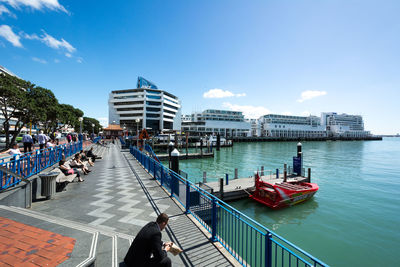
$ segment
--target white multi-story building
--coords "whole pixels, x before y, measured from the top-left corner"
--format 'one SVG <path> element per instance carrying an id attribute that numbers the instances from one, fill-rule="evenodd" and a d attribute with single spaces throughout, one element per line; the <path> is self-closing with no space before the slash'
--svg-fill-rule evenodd
<path id="1" fill-rule="evenodd" d="M 257 137 L 261 136 L 261 121 L 257 119 L 246 119 L 247 122 L 250 123 L 251 130 L 248 133 L 248 137 Z"/>
<path id="2" fill-rule="evenodd" d="M 325 126 L 321 125 L 321 121 L 319 117 L 315 116 L 296 116 L 286 115 L 272 114 L 268 114 L 263 116 L 258 119 L 261 125 L 261 136 L 283 138 L 315 138 L 326 137 L 326 133 Z"/>
<path id="3" fill-rule="evenodd" d="M 332 137 L 352 137 L 359 138 L 371 136 L 370 132 L 364 130 L 364 126 L 363 119 L 361 115 L 338 114 L 334 112 L 326 112 L 321 114 L 321 124 L 325 126 L 328 136 Z"/>
<path id="4" fill-rule="evenodd" d="M 109 96 L 109 123 L 119 124 L 122 127 L 131 132 L 136 132 L 136 128 L 142 129 L 146 129 L 151 132 L 157 133 L 158 132 L 171 130 L 178 131 L 181 129 L 181 104 L 179 98 L 165 91 L 159 89 L 152 83 L 140 77 L 138 77 L 137 89 L 129 89 L 112 91 Z"/>
<path id="5" fill-rule="evenodd" d="M 209 109 L 202 112 L 196 112 L 189 115 L 182 116 L 182 131 L 191 133 L 191 135 L 208 135 L 212 134 L 216 135 L 218 132 L 221 136 L 228 137 L 247 136 L 251 129 L 250 123 L 244 120 L 244 116 L 241 112 L 237 111 L 217 110 L 213 109 Z"/>

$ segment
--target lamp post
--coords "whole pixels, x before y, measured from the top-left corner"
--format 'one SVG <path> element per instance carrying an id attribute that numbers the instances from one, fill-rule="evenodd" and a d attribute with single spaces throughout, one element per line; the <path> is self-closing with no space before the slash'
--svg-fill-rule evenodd
<path id="1" fill-rule="evenodd" d="M 92 124 L 93 133 L 92 131 L 94 137 L 94 130 L 95 124 Z"/>
<path id="2" fill-rule="evenodd" d="M 140 120 L 138 117 L 135 121 L 137 125 L 137 140 L 136 145 L 138 149 L 138 145 L 139 135 L 138 128 Z"/>
<path id="3" fill-rule="evenodd" d="M 82 134 L 82 126 L 83 118 L 81 117 L 79 117 L 78 120 L 80 123 L 80 134 Z"/>

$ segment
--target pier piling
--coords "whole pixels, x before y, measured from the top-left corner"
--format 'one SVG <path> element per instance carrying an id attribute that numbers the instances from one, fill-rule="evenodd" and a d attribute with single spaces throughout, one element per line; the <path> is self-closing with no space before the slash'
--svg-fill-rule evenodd
<path id="1" fill-rule="evenodd" d="M 307 182 L 310 183 L 311 181 L 311 168 L 308 168 Z"/>
<path id="2" fill-rule="evenodd" d="M 207 183 L 207 179 L 206 176 L 207 178 L 206 173 L 204 170 L 203 175 L 203 183 Z"/>
<path id="3" fill-rule="evenodd" d="M 264 166 L 261 166 L 261 176 L 264 176 Z"/>
<path id="4" fill-rule="evenodd" d="M 219 189 L 220 193 L 220 199 L 224 200 L 223 199 L 223 192 L 224 182 L 222 178 L 220 180 L 220 191 Z"/>
<path id="5" fill-rule="evenodd" d="M 236 167 L 235 170 L 234 179 L 238 179 L 238 170 Z"/>
<path id="6" fill-rule="evenodd" d="M 287 180 L 287 164 L 284 164 L 284 180 L 282 181 L 286 182 Z"/>
<path id="7" fill-rule="evenodd" d="M 229 176 L 227 172 L 226 174 L 226 185 L 230 184 L 229 183 Z"/>

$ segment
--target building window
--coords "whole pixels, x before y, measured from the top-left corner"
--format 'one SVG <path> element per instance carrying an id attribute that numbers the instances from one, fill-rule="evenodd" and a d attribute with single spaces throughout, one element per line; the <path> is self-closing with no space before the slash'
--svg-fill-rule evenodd
<path id="1" fill-rule="evenodd" d="M 159 112 L 160 110 L 160 108 L 158 108 L 146 107 L 146 111 Z"/>
<path id="2" fill-rule="evenodd" d="M 147 98 L 156 99 L 161 99 L 161 96 L 147 95 Z"/>
<path id="3" fill-rule="evenodd" d="M 162 104 L 160 102 L 146 101 L 147 106 L 148 105 L 159 106 Z"/>

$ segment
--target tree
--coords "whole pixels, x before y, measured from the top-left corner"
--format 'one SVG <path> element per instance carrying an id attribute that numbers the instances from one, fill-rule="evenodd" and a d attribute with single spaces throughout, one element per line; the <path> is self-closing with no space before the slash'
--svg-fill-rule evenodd
<path id="1" fill-rule="evenodd" d="M 58 113 L 59 111 L 58 116 L 57 116 L 61 123 L 65 125 L 68 125 L 75 128 L 75 129 L 79 129 L 79 125 L 80 125 L 78 118 L 83 116 L 84 113 L 79 109 L 73 107 L 73 106 L 66 104 L 60 104 L 59 106 Z"/>
<path id="2" fill-rule="evenodd" d="M 26 92 L 35 86 L 29 82 L 25 81 L 13 76 L 4 73 L 0 75 L 0 106 L 1 112 L 4 118 L 3 125 L 4 130 L 6 135 L 6 148 L 8 148 L 14 143 L 17 136 L 20 132 L 26 120 L 26 114 L 29 107 L 29 98 Z M 9 138 L 10 132 L 11 134 L 10 127 L 12 124 L 14 127 L 14 129 L 11 140 Z M 14 121 L 16 123 L 11 123 Z"/>
<path id="3" fill-rule="evenodd" d="M 99 132 L 101 127 L 100 122 L 96 119 L 88 117 L 83 117 L 83 131 L 88 133 L 92 133 L 93 132 L 93 128 L 92 126 L 94 123 L 94 131 L 97 135 Z"/>

